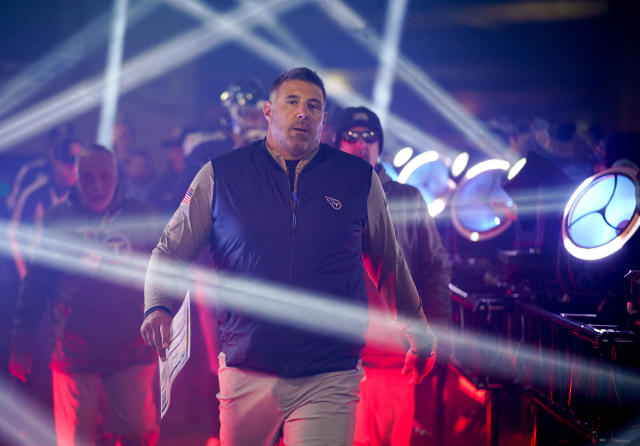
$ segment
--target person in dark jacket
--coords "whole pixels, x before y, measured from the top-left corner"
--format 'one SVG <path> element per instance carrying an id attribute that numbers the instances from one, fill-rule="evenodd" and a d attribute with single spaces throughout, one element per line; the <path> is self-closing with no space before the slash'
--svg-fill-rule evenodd
<path id="1" fill-rule="evenodd" d="M 448 325 L 451 309 L 448 287 L 451 277 L 451 269 L 435 223 L 428 213 L 427 206 L 419 190 L 413 186 L 393 181 L 378 161 L 383 149 L 383 131 L 377 115 L 366 107 L 350 107 L 342 111 L 334 122 L 336 128 L 335 145 L 342 151 L 367 161 L 377 172 L 387 197 L 396 237 L 401 247 L 422 302 L 423 308 L 430 321 L 435 324 L 434 330 L 444 330 Z M 415 379 L 402 373 L 404 362 L 403 347 L 406 341 L 399 330 L 395 337 L 399 347 L 380 346 L 369 340 L 380 328 L 373 321 L 368 327 L 367 342 L 362 355 L 365 377 L 361 385 L 361 393 L 356 416 L 355 446 L 366 446 L 387 445 L 396 446 L 409 445 L 412 432 L 415 403 L 414 395 Z M 388 311 L 394 311 L 386 306 L 371 278 L 367 277 L 367 289 L 370 305 Z"/>
<path id="2" fill-rule="evenodd" d="M 269 99 L 262 108 L 269 125 L 266 138 L 213 159 L 199 171 L 152 254 L 145 284 L 145 319 L 141 329 L 142 336 L 165 359 L 174 302 L 163 287 L 164 261 L 191 262 L 208 242 L 217 269 L 245 281 L 259 280 L 280 286 L 299 301 L 307 299 L 305 292 L 329 296 L 328 307 L 348 304 L 359 309 L 367 306 L 364 276 L 365 267 L 397 315 L 411 346 L 405 355 L 405 371 L 419 381 L 433 366 L 432 350 L 435 338 L 425 319 L 416 290 L 395 238 L 379 178 L 367 163 L 320 143 L 320 134 L 326 118 L 324 85 L 316 73 L 304 67 L 283 71 L 271 84 Z M 218 312 L 222 343 L 219 359 L 221 445 L 274 445 L 281 436 L 285 444 L 312 446 L 350 446 L 353 441 L 354 418 L 362 373 L 359 361 L 367 320 L 351 324 L 353 336 L 342 336 L 308 327 L 319 314 L 309 314 L 307 324 L 288 323 L 275 315 L 286 317 L 288 308 L 274 304 L 270 315 L 258 315 L 229 306 Z M 256 297 L 255 306 L 264 305 L 264 299 Z M 342 321 L 343 315 L 335 312 L 333 319 Z"/>
<path id="3" fill-rule="evenodd" d="M 129 279 L 117 281 L 109 272 L 128 262 L 137 254 L 150 251 L 156 224 L 151 206 L 138 200 L 125 198 L 118 187 L 116 160 L 112 152 L 98 144 L 82 148 L 76 159 L 77 186 L 71 190 L 68 200 L 53 207 L 45 214 L 43 235 L 38 249 L 25 277 L 16 309 L 10 370 L 15 377 L 24 381 L 29 373 L 33 336 L 49 300 L 53 313 L 55 343 L 50 365 L 53 379 L 54 416 L 58 446 L 93 445 L 99 422 L 102 396 L 106 395 L 113 421 L 108 430 L 120 436 L 121 445 L 154 445 L 158 437 L 159 429 L 152 385 L 156 368 L 155 355 L 139 337 L 138 327 L 142 321 L 143 298 L 140 284 L 131 284 Z"/>
<path id="4" fill-rule="evenodd" d="M 27 260 L 24 254 L 25 246 L 21 246 L 18 240 L 20 230 L 26 227 L 33 226 L 35 230 L 33 244 L 37 240 L 38 232 L 41 228 L 43 216 L 46 210 L 67 199 L 70 189 L 76 184 L 76 177 L 74 167 L 75 156 L 83 145 L 83 141 L 68 133 L 60 136 L 61 130 L 53 129 L 50 134 L 46 158 L 39 158 L 25 163 L 17 173 L 11 192 L 6 199 L 6 205 L 11 214 L 8 236 L 15 265 L 20 279 L 24 279 L 27 269 Z"/>

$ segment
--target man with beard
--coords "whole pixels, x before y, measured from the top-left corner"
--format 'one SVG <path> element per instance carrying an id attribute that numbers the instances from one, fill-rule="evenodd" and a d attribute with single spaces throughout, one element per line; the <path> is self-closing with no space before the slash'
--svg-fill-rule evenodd
<path id="1" fill-rule="evenodd" d="M 208 242 L 217 270 L 248 280 L 259 280 L 330 297 L 329 304 L 349 304 L 366 311 L 367 299 L 364 280 L 365 263 L 388 302 L 393 303 L 411 346 L 405 356 L 407 372 L 419 380 L 433 364 L 429 360 L 435 339 L 424 317 L 419 298 L 395 238 L 379 179 L 369 165 L 319 142 L 326 118 L 324 85 L 318 75 L 307 68 L 295 68 L 281 73 L 273 82 L 263 112 L 268 124 L 266 138 L 213 159 L 199 171 L 152 254 L 145 286 L 145 320 L 141 328 L 142 337 L 165 358 L 174 303 L 161 288 L 163 261 L 192 261 Z M 229 307 L 218 313 L 222 344 L 219 370 L 221 434 L 221 445 L 274 445 L 281 436 L 287 445 L 350 446 L 353 441 L 353 422 L 362 374 L 359 362 L 366 322 L 352 328 L 356 335 L 349 338 L 317 331 L 300 324 L 283 322 L 272 315 L 257 315 Z M 272 311 L 286 314 L 287 308 L 272 307 Z M 297 297 L 304 302 L 303 292 Z M 336 320 L 344 316 L 336 312 Z"/>
<path id="2" fill-rule="evenodd" d="M 116 159 L 112 152 L 99 145 L 91 145 L 82 149 L 76 157 L 77 186 L 70 193 L 68 200 L 53 207 L 45 214 L 42 240 L 26 275 L 16 309 L 10 370 L 15 377 L 24 381 L 30 372 L 33 337 L 48 301 L 53 311 L 55 343 L 51 361 L 55 423 L 58 446 L 93 445 L 100 418 L 100 402 L 105 394 L 113 421 L 107 424 L 109 431 L 119 435 L 122 445 L 154 445 L 158 436 L 157 412 L 151 387 L 156 368 L 153 353 L 139 337 L 143 299 L 141 287 L 112 274 L 113 270 L 130 271 L 129 260 L 137 253 L 148 252 L 157 233 L 154 229 L 156 225 L 150 206 L 141 201 L 125 198 L 118 186 Z"/>

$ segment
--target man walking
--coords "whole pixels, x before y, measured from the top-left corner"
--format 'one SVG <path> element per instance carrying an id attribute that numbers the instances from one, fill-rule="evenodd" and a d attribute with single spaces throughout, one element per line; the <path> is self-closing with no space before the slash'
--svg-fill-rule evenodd
<path id="1" fill-rule="evenodd" d="M 131 255 L 151 249 L 149 241 L 155 238 L 155 221 L 149 204 L 124 197 L 118 186 L 115 154 L 102 146 L 91 145 L 82 149 L 76 158 L 77 187 L 71 190 L 68 200 L 53 207 L 45 215 L 42 243 L 26 275 L 16 309 L 10 371 L 17 378 L 24 381 L 30 371 L 33 337 L 48 300 L 53 310 L 55 342 L 51 363 L 56 434 L 59 446 L 94 445 L 96 433 L 101 417 L 100 410 L 102 398 L 106 394 L 112 419 L 105 427 L 120 438 L 122 445 L 154 445 L 158 437 L 157 411 L 153 396 L 152 383 L 156 368 L 153 352 L 140 339 L 138 329 L 141 319 L 143 297 L 139 287 L 114 282 L 107 274 L 114 266 L 125 265 Z M 45 260 L 59 254 L 61 244 L 73 248 L 74 259 L 63 258 L 59 265 L 53 265 Z M 63 267 L 74 260 L 79 263 L 73 271 Z"/>
<path id="2" fill-rule="evenodd" d="M 217 268 L 228 273 L 331 296 L 337 301 L 366 306 L 364 263 L 388 301 L 394 303 L 411 346 L 406 355 L 406 369 L 418 379 L 427 372 L 435 338 L 427 325 L 417 293 L 395 238 L 379 179 L 368 164 L 318 142 L 326 118 L 324 85 L 316 73 L 304 67 L 284 71 L 273 81 L 263 111 L 268 127 L 266 138 L 223 155 L 204 166 L 196 176 L 153 253 L 145 287 L 145 320 L 141 328 L 142 337 L 164 358 L 174 303 L 163 294 L 158 275 L 162 260 L 191 261 L 208 242 Z M 281 435 L 287 445 L 350 446 L 353 440 L 353 421 L 362 374 L 359 361 L 365 327 L 355 327 L 356 339 L 347 339 L 250 315 L 227 307 L 219 316 L 222 344 L 219 373 L 220 389 L 221 445 L 274 445 Z"/>
<path id="3" fill-rule="evenodd" d="M 378 174 L 388 200 L 396 236 L 401 247 L 422 302 L 424 311 L 439 330 L 446 330 L 450 318 L 451 306 L 448 287 L 451 277 L 451 270 L 434 221 L 429 215 L 426 204 L 419 190 L 412 186 L 393 182 L 382 166 L 378 161 L 383 149 L 383 131 L 377 115 L 366 107 L 351 107 L 342 111 L 335 121 L 335 145 L 342 151 L 358 157 L 369 163 Z M 413 426 L 415 402 L 414 392 L 417 382 L 414 378 L 403 373 L 406 340 L 399 330 L 395 335 L 396 348 L 382 347 L 369 340 L 381 327 L 372 321 L 367 332 L 367 343 L 362 354 L 362 358 L 365 375 L 361 385 L 360 401 L 357 408 L 355 446 L 402 446 L 409 445 Z M 393 312 L 379 293 L 371 277 L 366 277 L 370 305 L 383 311 Z"/>

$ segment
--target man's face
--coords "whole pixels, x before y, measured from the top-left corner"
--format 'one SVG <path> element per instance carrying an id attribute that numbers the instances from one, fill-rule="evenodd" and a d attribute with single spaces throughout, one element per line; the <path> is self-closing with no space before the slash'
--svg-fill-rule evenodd
<path id="1" fill-rule="evenodd" d="M 113 200 L 118 183 L 117 178 L 117 170 L 114 158 L 108 154 L 98 152 L 94 152 L 83 155 L 76 161 L 77 177 L 77 186 L 84 203 L 90 210 L 96 213 L 100 213 L 106 210 Z"/>
<path id="2" fill-rule="evenodd" d="M 375 167 L 377 163 L 379 155 L 379 141 L 377 135 L 371 134 L 371 130 L 362 126 L 356 126 L 342 133 L 339 137 L 339 149 L 344 152 L 354 155 L 368 162 L 373 167 Z M 362 136 L 364 132 L 366 136 Z M 368 143 L 365 139 L 369 139 Z"/>
<path id="3" fill-rule="evenodd" d="M 284 82 L 272 93 L 270 100 L 266 102 L 263 108 L 264 115 L 268 122 L 267 140 L 272 148 L 277 151 L 286 159 L 300 159 L 317 148 L 319 144 L 322 129 L 326 119 L 322 90 L 315 84 L 299 80 L 289 80 Z"/>

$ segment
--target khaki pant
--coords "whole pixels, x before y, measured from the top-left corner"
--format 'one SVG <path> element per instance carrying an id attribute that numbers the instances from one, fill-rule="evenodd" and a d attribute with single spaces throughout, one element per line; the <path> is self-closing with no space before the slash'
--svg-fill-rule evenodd
<path id="1" fill-rule="evenodd" d="M 273 446 L 281 436 L 284 446 L 352 446 L 356 406 L 358 401 L 359 385 L 362 375 L 362 368 L 294 378 L 287 378 L 226 366 L 224 353 L 219 354 L 219 374 L 220 390 L 219 394 L 221 427 L 220 438 L 222 446 Z"/>
<path id="2" fill-rule="evenodd" d="M 157 363 L 126 367 L 116 372 L 100 374 L 68 374 L 52 371 L 55 423 L 58 446 L 77 446 L 94 445 L 96 432 L 100 418 L 100 406 L 101 398 L 106 395 L 112 420 L 106 425 L 110 431 L 121 436 L 122 446 L 153 446 L 157 441 L 159 430 L 156 406 L 154 400 L 153 381 Z"/>

